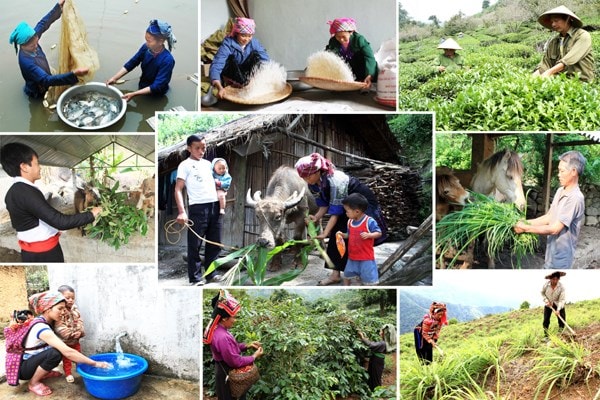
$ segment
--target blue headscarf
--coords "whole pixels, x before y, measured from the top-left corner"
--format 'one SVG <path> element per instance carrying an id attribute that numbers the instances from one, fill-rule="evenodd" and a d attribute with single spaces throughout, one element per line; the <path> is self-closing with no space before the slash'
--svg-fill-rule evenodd
<path id="1" fill-rule="evenodd" d="M 147 32 L 153 35 L 157 35 L 161 37 L 167 41 L 170 52 L 177 40 L 175 36 L 173 35 L 171 26 L 166 22 L 155 19 L 151 20 L 147 29 Z"/>
<path id="2" fill-rule="evenodd" d="M 11 34 L 9 40 L 9 44 L 14 44 L 15 49 L 16 53 L 18 50 L 17 46 L 22 45 L 28 42 L 36 33 L 34 29 L 25 22 L 20 22 Z"/>

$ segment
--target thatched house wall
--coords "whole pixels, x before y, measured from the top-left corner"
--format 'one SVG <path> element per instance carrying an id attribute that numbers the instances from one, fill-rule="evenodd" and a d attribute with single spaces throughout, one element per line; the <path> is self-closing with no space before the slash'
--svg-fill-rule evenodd
<path id="1" fill-rule="evenodd" d="M 253 210 L 245 206 L 245 196 L 248 189 L 265 191 L 270 175 L 281 165 L 293 166 L 300 157 L 317 151 L 331 160 L 341 170 L 362 165 L 397 163 L 399 159 L 400 149 L 387 124 L 385 115 L 264 115 L 251 115 L 216 128 L 205 134 L 208 146 L 205 158 L 210 160 L 216 157 L 226 158 L 233 181 L 228 194 L 228 202 L 223 231 L 223 243 L 235 246 L 243 246 L 256 241 L 256 224 Z M 159 151 L 159 226 L 176 217 L 177 212 L 172 193 L 173 185 L 167 184 L 172 173 L 183 159 L 182 153 L 185 148 L 185 142 Z M 159 235 L 159 244 L 166 244 L 164 235 Z M 185 243 L 184 237 L 181 244 Z"/>

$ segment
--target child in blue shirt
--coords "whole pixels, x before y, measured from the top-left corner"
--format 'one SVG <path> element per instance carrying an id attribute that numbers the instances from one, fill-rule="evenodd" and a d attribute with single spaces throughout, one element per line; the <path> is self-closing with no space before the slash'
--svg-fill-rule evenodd
<path id="1" fill-rule="evenodd" d="M 360 278 L 363 285 L 377 285 L 379 282 L 379 276 L 374 254 L 374 240 L 382 236 L 382 232 L 376 221 L 365 213 L 369 204 L 366 198 L 362 195 L 358 193 L 352 193 L 342 200 L 342 203 L 348 218 L 348 229 L 347 233 L 338 232 L 344 239 L 348 239 L 348 259 L 344 272 L 344 285 L 349 286 L 353 277 Z"/>
<path id="2" fill-rule="evenodd" d="M 219 198 L 220 214 L 225 214 L 226 202 L 227 191 L 229 190 L 231 184 L 232 178 L 228 172 L 228 166 L 226 160 L 222 158 L 215 158 L 212 162 L 213 176 L 215 180 L 218 198 Z"/>

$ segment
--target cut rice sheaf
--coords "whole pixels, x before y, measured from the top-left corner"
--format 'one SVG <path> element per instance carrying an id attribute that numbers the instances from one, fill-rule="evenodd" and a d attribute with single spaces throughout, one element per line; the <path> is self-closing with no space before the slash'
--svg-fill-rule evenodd
<path id="1" fill-rule="evenodd" d="M 319 51 L 309 56 L 307 61 L 306 76 L 340 81 L 353 82 L 355 81 L 355 77 L 347 63 L 341 58 L 332 52 L 326 51 Z"/>
<path id="2" fill-rule="evenodd" d="M 239 97 L 246 99 L 257 99 L 266 96 L 280 93 L 285 89 L 286 85 L 287 74 L 284 67 L 280 64 L 270 59 L 269 61 L 258 64 L 253 70 L 251 74 L 247 85 L 240 89 L 238 93 Z"/>

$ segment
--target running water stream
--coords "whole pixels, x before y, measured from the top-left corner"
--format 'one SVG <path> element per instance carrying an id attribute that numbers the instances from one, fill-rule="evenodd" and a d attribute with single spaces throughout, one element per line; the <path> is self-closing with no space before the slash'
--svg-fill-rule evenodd
<path id="1" fill-rule="evenodd" d="M 129 358 L 125 357 L 120 343 L 120 338 L 127 336 L 127 332 L 123 332 L 116 336 L 115 341 L 116 342 L 115 346 L 115 350 L 117 354 L 116 362 L 119 368 L 123 369 L 130 367 L 135 364 L 133 360 Z"/>

